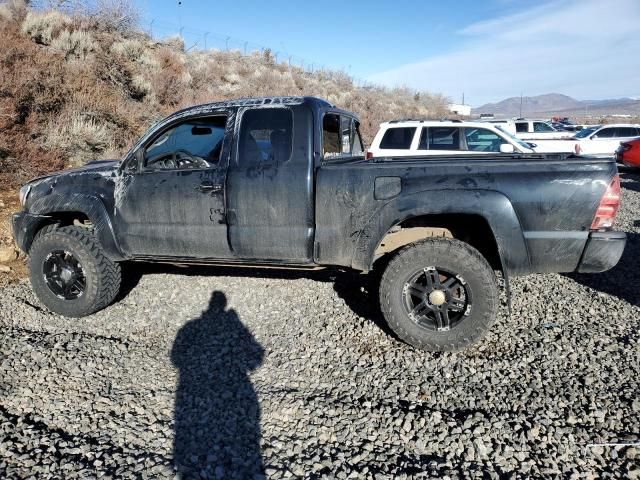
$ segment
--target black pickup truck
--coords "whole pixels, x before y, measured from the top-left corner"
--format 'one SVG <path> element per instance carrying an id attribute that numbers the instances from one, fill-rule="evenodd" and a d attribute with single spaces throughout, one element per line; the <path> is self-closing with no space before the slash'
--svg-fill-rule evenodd
<path id="1" fill-rule="evenodd" d="M 508 283 L 509 276 L 541 272 L 600 272 L 617 264 L 625 245 L 625 233 L 611 231 L 620 196 L 616 165 L 610 160 L 534 155 L 442 156 L 365 159 L 357 116 L 313 97 L 273 97 L 213 103 L 181 110 L 149 129 L 121 161 L 100 161 L 32 181 L 19 191 L 23 210 L 12 217 L 16 243 L 28 254 L 32 286 L 43 304 L 54 312 L 79 318 L 110 305 L 119 291 L 122 261 L 264 265 L 298 268 L 341 266 L 365 272 L 381 268 L 380 305 L 390 327 L 405 341 L 417 347 L 434 350 L 456 350 L 477 341 L 494 321 L 499 304 L 496 271 L 501 271 Z"/>

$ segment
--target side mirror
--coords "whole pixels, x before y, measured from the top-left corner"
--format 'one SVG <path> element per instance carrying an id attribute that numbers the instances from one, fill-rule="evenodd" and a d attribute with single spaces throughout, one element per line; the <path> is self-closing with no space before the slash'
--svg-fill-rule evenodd
<path id="1" fill-rule="evenodd" d="M 515 149 L 513 145 L 511 144 L 506 143 L 502 143 L 500 146 L 500 152 L 503 153 L 514 153 Z"/>

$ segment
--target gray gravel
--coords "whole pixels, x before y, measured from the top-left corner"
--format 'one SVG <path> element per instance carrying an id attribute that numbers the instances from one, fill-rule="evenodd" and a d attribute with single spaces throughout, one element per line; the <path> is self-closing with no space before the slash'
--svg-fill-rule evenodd
<path id="1" fill-rule="evenodd" d="M 504 312 L 491 333 L 477 346 L 457 354 L 432 354 L 414 350 L 391 337 L 382 324 L 371 282 L 346 273 L 282 273 L 266 270 L 147 268 L 140 279 L 130 268 L 128 289 L 122 301 L 82 321 L 65 318 L 43 311 L 26 282 L 0 290 L 0 477 L 5 478 L 155 478 L 181 475 L 185 478 L 268 478 L 309 477 L 360 478 L 503 477 L 640 478 L 640 346 L 640 175 L 623 174 L 623 205 L 618 224 L 631 235 L 621 265 L 601 275 L 539 275 L 513 280 L 513 317 Z"/>

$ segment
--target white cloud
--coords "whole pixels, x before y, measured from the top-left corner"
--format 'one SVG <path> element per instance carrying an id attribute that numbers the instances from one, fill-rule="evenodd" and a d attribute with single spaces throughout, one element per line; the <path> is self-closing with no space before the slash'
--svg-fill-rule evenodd
<path id="1" fill-rule="evenodd" d="M 532 95 L 555 92 L 564 93 L 580 99 L 610 98 L 637 95 L 640 83 L 640 2 L 636 0 L 561 0 L 548 3 L 511 15 L 469 25 L 454 33 L 462 40 L 461 46 L 453 51 L 372 75 L 368 80 L 391 86 L 405 86 L 417 89 L 444 93 L 458 99 L 463 91 L 469 103 L 476 105 L 521 94 Z"/>

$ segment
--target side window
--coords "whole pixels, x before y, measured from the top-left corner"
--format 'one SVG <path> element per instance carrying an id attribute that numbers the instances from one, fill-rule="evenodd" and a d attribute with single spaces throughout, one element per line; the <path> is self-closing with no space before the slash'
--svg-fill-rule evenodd
<path id="1" fill-rule="evenodd" d="M 555 130 L 545 122 L 534 122 L 533 125 L 534 132 L 551 132 Z"/>
<path id="2" fill-rule="evenodd" d="M 144 165 L 146 169 L 163 170 L 208 168 L 216 164 L 219 160 L 222 149 L 226 122 L 227 118 L 223 116 L 189 120 L 179 124 L 165 131 L 156 138 L 144 151 Z"/>
<path id="3" fill-rule="evenodd" d="M 479 128 L 464 128 L 467 146 L 467 150 L 472 151 L 495 152 L 500 152 L 500 145 L 505 142 L 500 136 L 490 130 Z"/>
<path id="4" fill-rule="evenodd" d="M 519 133 L 527 133 L 528 131 L 528 122 L 516 122 L 516 132 Z"/>
<path id="5" fill-rule="evenodd" d="M 637 136 L 637 129 L 632 127 L 618 127 L 617 130 L 615 137 L 633 137 Z"/>
<path id="6" fill-rule="evenodd" d="M 393 128 L 390 128 L 385 132 L 380 144 L 380 149 L 395 149 L 408 150 L 410 147 L 416 131 L 416 127 L 397 127 Z"/>
<path id="7" fill-rule="evenodd" d="M 326 114 L 323 119 L 323 158 L 328 158 L 341 155 L 342 151 L 342 140 L 340 134 L 341 124 L 339 115 L 333 114 Z"/>
<path id="8" fill-rule="evenodd" d="M 283 108 L 260 108 L 245 111 L 242 117 L 239 139 L 237 160 L 239 164 L 249 166 L 264 163 L 282 163 L 291 159 L 293 131 L 293 120 L 291 110 Z"/>
<path id="9" fill-rule="evenodd" d="M 595 138 L 613 138 L 615 135 L 615 128 L 603 128 L 596 133 Z"/>
<path id="10" fill-rule="evenodd" d="M 428 133 L 428 150 L 460 150 L 460 128 L 456 127 L 430 127 Z"/>
<path id="11" fill-rule="evenodd" d="M 345 156 L 357 156 L 363 154 L 363 150 L 362 143 L 359 131 L 359 123 L 353 118 L 346 116 L 340 116 L 341 134 L 341 154 Z"/>

